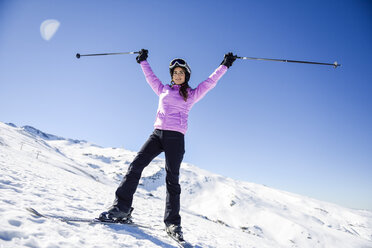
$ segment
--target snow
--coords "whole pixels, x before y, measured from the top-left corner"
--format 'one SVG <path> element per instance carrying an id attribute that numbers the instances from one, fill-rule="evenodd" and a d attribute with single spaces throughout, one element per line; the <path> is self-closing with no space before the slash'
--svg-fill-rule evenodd
<path id="1" fill-rule="evenodd" d="M 30 215 L 24 208 L 32 207 L 41 212 L 60 215 L 84 217 L 96 217 L 112 203 L 115 190 L 137 152 L 116 148 L 104 148 L 88 142 L 64 138 L 48 134 L 29 126 L 21 127 L 0 122 L 0 247 L 176 247 L 176 243 L 166 235 L 162 221 L 165 203 L 165 181 L 164 160 L 157 158 L 145 169 L 134 199 L 134 208 L 133 217 L 135 222 L 152 228 L 146 228 L 121 225 L 91 225 L 84 223 L 65 223 L 57 220 L 37 218 Z M 181 185 L 182 189 L 181 208 L 182 223 L 185 238 L 198 247 L 372 247 L 372 213 L 368 211 L 350 209 L 333 204 L 247 182 L 238 181 L 208 172 L 188 163 L 183 163 L 181 167 Z"/>

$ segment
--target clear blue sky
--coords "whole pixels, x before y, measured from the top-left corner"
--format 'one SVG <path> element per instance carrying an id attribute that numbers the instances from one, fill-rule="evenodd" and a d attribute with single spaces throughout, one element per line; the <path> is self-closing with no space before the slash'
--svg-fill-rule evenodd
<path id="1" fill-rule="evenodd" d="M 336 69 L 326 66 L 257 61 L 236 61 L 214 89 L 192 109 L 189 118 L 189 128 L 186 138 L 186 153 L 184 161 L 219 174 L 237 179 L 258 183 L 355 208 L 372 209 L 372 1 L 367 1 L 188 1 L 106 1 L 0 0 L 0 122 L 14 122 L 17 126 L 30 125 L 50 133 L 70 138 L 84 139 L 103 146 L 139 150 L 153 129 L 158 99 L 146 82 L 134 55 L 75 58 L 76 53 L 90 53 L 136 51 L 146 47 L 149 51 L 149 61 L 158 77 L 165 83 L 169 82 L 168 62 L 175 57 L 185 58 L 193 70 L 190 83 L 193 88 L 209 76 L 220 63 L 225 53 L 231 51 L 241 56 L 264 57 L 341 63 L 343 67 Z M 61 24 L 55 36 L 47 42 L 40 37 L 40 24 L 47 19 L 57 19 Z"/>

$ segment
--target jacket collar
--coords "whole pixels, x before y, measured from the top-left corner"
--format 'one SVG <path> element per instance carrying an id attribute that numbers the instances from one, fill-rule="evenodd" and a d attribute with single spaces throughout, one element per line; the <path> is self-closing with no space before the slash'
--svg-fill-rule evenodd
<path id="1" fill-rule="evenodd" d="M 170 87 L 173 88 L 177 89 L 181 87 L 181 85 L 178 85 L 173 82 L 171 82 Z"/>

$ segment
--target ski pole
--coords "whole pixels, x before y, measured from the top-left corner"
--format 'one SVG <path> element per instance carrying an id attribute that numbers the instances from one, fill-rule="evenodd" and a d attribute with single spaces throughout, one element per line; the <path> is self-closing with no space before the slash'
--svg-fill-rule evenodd
<path id="1" fill-rule="evenodd" d="M 252 60 L 256 60 L 273 61 L 282 62 L 299 63 L 313 64 L 322 65 L 330 65 L 336 68 L 339 66 L 341 66 L 341 64 L 339 64 L 335 61 L 334 63 L 323 63 L 319 62 L 301 61 L 294 60 L 280 59 L 264 58 L 246 57 L 240 57 L 238 56 L 235 58 L 239 59 L 248 60 L 248 59 Z"/>
<path id="2" fill-rule="evenodd" d="M 77 53 L 76 55 L 76 59 L 77 57 L 78 59 L 83 56 L 94 56 L 109 55 L 115 55 L 130 54 L 139 54 L 139 52 L 121 52 L 117 53 L 109 53 L 93 54 L 81 54 Z"/>

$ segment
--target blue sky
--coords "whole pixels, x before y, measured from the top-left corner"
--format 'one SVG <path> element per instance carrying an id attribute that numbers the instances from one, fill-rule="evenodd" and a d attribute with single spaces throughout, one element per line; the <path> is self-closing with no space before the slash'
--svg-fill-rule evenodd
<path id="1" fill-rule="evenodd" d="M 129 1 L 38 1 L 0 0 L 0 122 L 14 122 L 17 126 L 30 125 L 50 133 L 71 138 L 84 139 L 103 146 L 124 148 L 137 151 L 152 132 L 158 99 L 146 82 L 134 55 L 75 58 L 74 54 L 135 51 L 145 48 L 149 50 L 149 63 L 163 83 L 169 83 L 168 62 L 175 57 L 186 58 L 192 70 L 190 85 L 194 88 L 217 68 L 226 52 L 232 51 L 240 56 L 278 58 L 341 63 L 342 67 L 335 69 L 325 66 L 259 61 L 236 61 L 214 89 L 192 109 L 189 118 L 189 128 L 186 138 L 186 153 L 184 161 L 219 174 L 241 180 L 253 182 L 355 208 L 372 209 L 372 71 L 370 67 L 372 55 L 372 1 Z M 40 37 L 40 24 L 47 19 L 57 19 L 61 24 L 53 38 L 47 42 Z"/>

